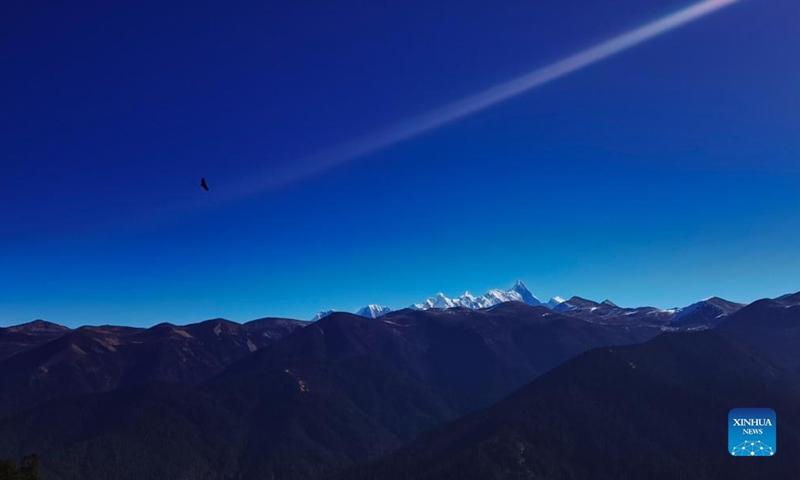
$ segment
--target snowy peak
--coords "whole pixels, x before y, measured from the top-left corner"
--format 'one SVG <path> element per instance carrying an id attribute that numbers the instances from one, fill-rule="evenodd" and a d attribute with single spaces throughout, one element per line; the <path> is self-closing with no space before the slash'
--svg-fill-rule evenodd
<path id="1" fill-rule="evenodd" d="M 511 290 L 505 291 L 496 289 L 492 289 L 485 294 L 483 298 L 487 300 L 488 306 L 493 306 L 502 303 L 513 301 L 523 301 L 522 296 L 518 292 Z"/>
<path id="2" fill-rule="evenodd" d="M 452 299 L 440 292 L 422 302 L 412 304 L 408 307 L 415 310 L 444 309 L 449 309 L 458 307 L 472 309 L 483 309 L 509 302 L 522 302 L 534 306 L 546 305 L 552 308 L 552 304 L 557 298 L 559 303 L 565 301 L 558 296 L 547 304 L 541 303 L 530 291 L 522 281 L 517 280 L 509 290 L 491 289 L 485 295 L 475 296 L 468 291 L 456 298 Z M 375 304 L 370 304 L 356 312 L 356 315 L 368 318 L 378 318 L 394 311 L 391 308 Z M 312 320 L 317 321 L 335 312 L 334 310 L 319 311 Z"/>
<path id="3" fill-rule="evenodd" d="M 381 317 L 393 311 L 390 307 L 382 306 L 371 304 L 357 311 L 356 314 L 360 316 L 373 319 Z"/>
<path id="4" fill-rule="evenodd" d="M 473 295 L 468 291 L 463 294 L 463 295 L 456 299 L 452 300 L 452 302 L 456 306 L 473 309 L 477 309 L 484 308 L 487 303 L 485 298 L 479 296 L 477 297 Z"/>
<path id="5" fill-rule="evenodd" d="M 565 299 L 559 296 L 556 296 L 552 298 L 545 304 L 548 308 L 554 309 L 561 304 L 565 303 L 566 301 Z"/>
<path id="6" fill-rule="evenodd" d="M 454 301 L 450 299 L 440 292 L 433 297 L 429 298 L 425 301 L 421 303 L 415 303 L 410 307 L 417 310 L 424 310 L 436 308 L 439 309 L 443 309 L 452 308 L 458 305 Z"/>
<path id="7" fill-rule="evenodd" d="M 521 281 L 517 281 L 510 290 L 505 290 L 495 289 L 489 290 L 484 296 L 474 296 L 468 291 L 456 299 L 451 299 L 440 293 L 423 302 L 414 304 L 410 307 L 417 310 L 425 310 L 434 308 L 443 309 L 458 307 L 473 309 L 478 309 L 491 307 L 502 303 L 514 301 L 523 302 L 532 305 L 537 306 L 542 304 L 527 288 Z"/>
<path id="8" fill-rule="evenodd" d="M 528 289 L 522 281 L 517 280 L 509 292 L 514 292 L 518 294 L 521 298 L 523 302 L 534 306 L 538 305 L 542 305 L 542 302 L 537 299 Z"/>
<path id="9" fill-rule="evenodd" d="M 744 305 L 717 297 L 711 297 L 678 310 L 674 315 L 672 319 L 673 324 L 683 326 L 700 323 L 713 326 L 719 323 L 726 317 L 741 309 Z"/>
<path id="10" fill-rule="evenodd" d="M 491 289 L 482 295 L 475 295 L 467 291 L 457 298 L 450 298 L 441 292 L 421 302 L 412 304 L 409 308 L 419 310 L 464 308 L 474 310 L 489 309 L 511 302 L 519 302 L 534 306 L 544 306 L 562 314 L 591 322 L 602 322 L 606 324 L 639 324 L 660 328 L 665 331 L 692 330 L 704 328 L 713 328 L 744 306 L 718 297 L 708 298 L 684 308 L 662 309 L 651 307 L 624 308 L 607 299 L 601 302 L 574 295 L 567 300 L 559 296 L 555 296 L 545 303 L 536 298 L 522 281 L 516 281 L 509 290 Z M 361 317 L 377 319 L 393 312 L 392 308 L 376 304 L 369 304 L 355 313 Z M 782 297 L 778 300 L 787 305 L 800 303 L 800 293 Z M 334 310 L 318 312 L 312 320 L 319 320 L 335 312 Z"/>
<path id="11" fill-rule="evenodd" d="M 711 297 L 703 301 L 714 306 L 722 310 L 726 313 L 732 313 L 746 306 L 743 304 L 731 301 L 715 296 L 716 297 Z"/>
<path id="12" fill-rule="evenodd" d="M 316 314 L 312 319 L 312 321 L 317 321 L 330 315 L 336 312 L 333 310 L 327 310 L 325 311 L 321 311 Z"/>

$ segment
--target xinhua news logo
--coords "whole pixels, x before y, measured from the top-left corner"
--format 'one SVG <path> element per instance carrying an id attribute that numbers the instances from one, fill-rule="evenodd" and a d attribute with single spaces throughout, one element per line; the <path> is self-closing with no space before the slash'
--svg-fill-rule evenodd
<path id="1" fill-rule="evenodd" d="M 777 449 L 776 438 L 777 420 L 775 410 L 768 408 L 737 408 L 730 411 L 728 417 L 728 450 L 731 455 L 737 457 L 769 457 L 775 455 Z"/>

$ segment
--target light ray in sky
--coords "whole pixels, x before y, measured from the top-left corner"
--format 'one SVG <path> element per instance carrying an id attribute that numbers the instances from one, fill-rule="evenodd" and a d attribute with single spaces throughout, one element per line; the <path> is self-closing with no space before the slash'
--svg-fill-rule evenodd
<path id="1" fill-rule="evenodd" d="M 705 0 L 612 38 L 531 72 L 379 131 L 371 135 L 295 162 L 281 171 L 269 171 L 268 176 L 251 178 L 238 185 L 228 185 L 228 199 L 243 197 L 283 186 L 313 175 L 431 131 L 580 70 L 731 5 L 742 0 Z"/>

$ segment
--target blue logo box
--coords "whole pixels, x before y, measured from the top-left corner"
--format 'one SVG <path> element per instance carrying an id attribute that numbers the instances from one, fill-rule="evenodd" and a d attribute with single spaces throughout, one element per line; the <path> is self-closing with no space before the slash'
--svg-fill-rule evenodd
<path id="1" fill-rule="evenodd" d="M 773 456 L 777 450 L 776 437 L 777 421 L 775 410 L 768 408 L 737 408 L 730 411 L 728 417 L 728 451 L 730 455 L 738 457 L 756 457 Z"/>

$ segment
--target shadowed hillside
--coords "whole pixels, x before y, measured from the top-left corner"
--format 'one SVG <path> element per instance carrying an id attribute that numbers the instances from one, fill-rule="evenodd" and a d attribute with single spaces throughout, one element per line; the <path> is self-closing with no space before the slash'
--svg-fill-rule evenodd
<path id="1" fill-rule="evenodd" d="M 790 472 L 800 471 L 800 459 L 791 453 L 800 447 L 800 378 L 796 369 L 798 355 L 794 339 L 800 325 L 800 310 L 795 304 L 765 300 L 757 302 L 732 316 L 717 332 L 666 334 L 642 345 L 619 348 L 602 348 L 587 353 L 559 367 L 494 406 L 448 424 L 428 434 L 376 465 L 355 468 L 335 478 L 362 479 L 601 479 L 655 479 L 694 478 L 715 479 L 789 478 Z M 726 452 L 727 429 L 726 416 L 730 408 L 763 405 L 779 412 L 778 449 L 776 456 L 764 461 L 742 461 Z"/>
<path id="2" fill-rule="evenodd" d="M 237 474 L 244 478 L 304 478 L 386 455 L 428 430 L 468 412 L 487 406 L 563 361 L 597 346 L 635 343 L 658 334 L 660 329 L 632 324 L 625 327 L 596 324 L 520 303 L 507 303 L 482 312 L 465 309 L 397 312 L 375 320 L 348 314 L 334 314 L 244 356 L 212 380 L 193 387 L 193 382 L 175 381 L 157 386 L 137 383 L 102 394 L 62 398 L 0 420 L 0 453 L 41 452 L 45 478 L 77 479 L 82 478 L 141 478 L 171 471 L 205 479 Z M 20 362 L 35 358 L 33 353 L 70 351 L 69 372 L 84 378 L 105 371 L 95 362 L 116 356 L 103 353 L 94 331 L 89 338 L 65 336 L 46 349 L 31 350 L 13 360 Z M 179 327 L 164 325 L 136 334 L 166 338 L 167 355 L 185 350 L 172 350 L 173 341 L 190 342 Z M 223 324 L 196 327 L 210 332 L 212 341 L 225 335 Z M 155 365 L 183 366 L 183 359 L 166 357 Z M 153 355 L 130 365 L 139 368 L 160 357 Z M 61 344 L 78 345 L 86 356 Z M 202 333 L 185 331 L 197 339 Z M 92 368 L 82 367 L 90 359 Z"/>

